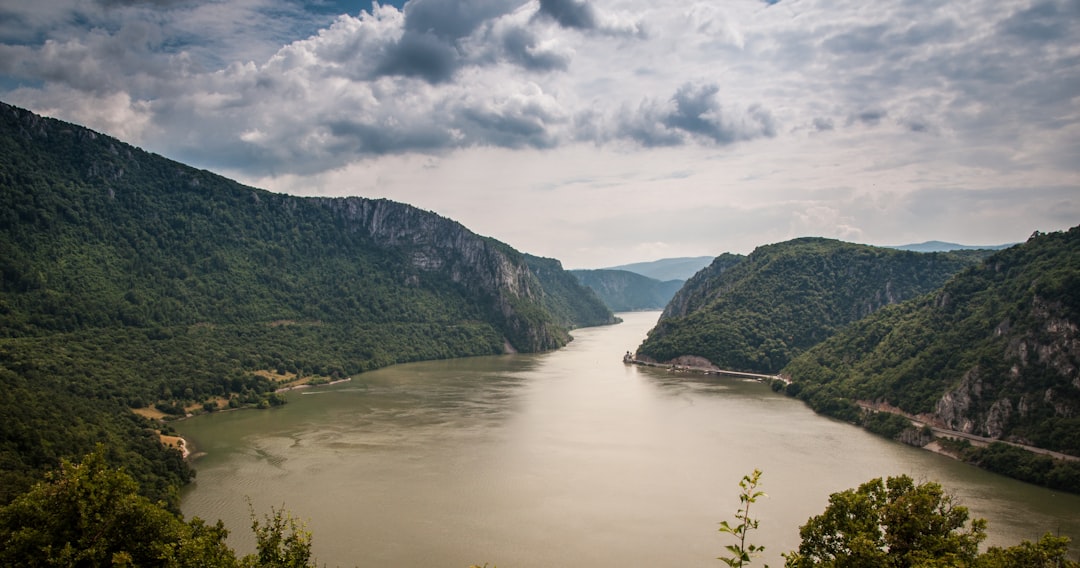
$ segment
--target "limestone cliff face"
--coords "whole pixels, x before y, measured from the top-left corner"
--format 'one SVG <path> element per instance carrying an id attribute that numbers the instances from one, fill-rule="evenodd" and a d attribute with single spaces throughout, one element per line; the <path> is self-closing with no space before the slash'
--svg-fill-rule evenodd
<path id="1" fill-rule="evenodd" d="M 346 230 L 365 232 L 376 246 L 399 249 L 405 253 L 413 271 L 442 274 L 474 295 L 486 306 L 505 333 L 509 350 L 534 352 L 558 348 L 571 340 L 567 329 L 581 325 L 594 325 L 615 322 L 610 313 L 584 289 L 564 291 L 546 289 L 526 256 L 495 240 L 478 236 L 460 224 L 430 212 L 390 200 L 351 197 L 322 200 L 321 204 L 332 209 L 346 221 Z M 583 296 L 572 300 L 583 302 L 590 309 L 603 311 L 599 319 L 580 315 L 581 310 L 563 314 L 544 311 L 544 305 L 553 302 L 553 296 L 565 302 L 575 295 Z M 561 265 L 556 261 L 553 270 L 562 271 Z"/>
<path id="2" fill-rule="evenodd" d="M 1035 418 L 1067 420 L 1080 417 L 1080 341 L 1077 322 L 1069 320 L 1060 302 L 1049 302 L 1035 294 L 1019 322 L 1003 319 L 992 332 L 998 340 L 1002 365 L 985 364 L 972 366 L 962 377 L 957 386 L 947 391 L 935 405 L 934 418 L 947 428 L 992 438 L 1004 438 L 1027 443 L 1031 442 L 1022 430 L 1016 434 L 1012 430 L 1014 425 L 1026 423 Z"/>
<path id="3" fill-rule="evenodd" d="M 507 350 L 531 352 L 558 348 L 570 340 L 570 328 L 615 322 L 613 315 L 591 291 L 579 285 L 557 260 L 533 258 L 493 239 L 479 236 L 459 223 L 409 205 L 384 199 L 296 197 L 259 190 L 146 152 L 105 135 L 0 103 L 0 138 L 7 158 L 33 178 L 1 199 L 7 225 L 41 219 L 53 224 L 20 231 L 19 262 L 5 269 L 5 273 L 37 274 L 35 247 L 60 246 L 38 228 L 72 233 L 69 241 L 92 251 L 72 258 L 90 259 L 53 279 L 54 292 L 66 295 L 62 306 L 93 304 L 101 313 L 65 313 L 64 319 L 137 322 L 172 325 L 194 321 L 244 323 L 268 319 L 346 320 L 353 323 L 440 322 L 453 317 L 490 324 L 504 337 Z M 123 300 L 126 289 L 112 295 L 78 285 L 79 279 L 94 280 L 109 288 L 132 265 L 147 300 Z M 153 310 L 116 316 L 127 308 L 123 302 L 155 305 Z M 34 321 L 35 302 L 26 299 L 26 321 Z"/>

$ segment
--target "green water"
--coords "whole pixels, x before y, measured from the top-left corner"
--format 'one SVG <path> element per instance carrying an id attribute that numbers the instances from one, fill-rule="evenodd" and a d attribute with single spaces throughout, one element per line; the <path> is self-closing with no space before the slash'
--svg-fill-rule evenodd
<path id="1" fill-rule="evenodd" d="M 659 315 L 653 312 L 623 314 L 623 325 L 575 330 L 575 341 L 560 351 L 538 355 L 512 355 L 404 365 L 359 375 L 347 384 L 289 393 L 287 405 L 273 410 L 228 412 L 188 420 L 175 425 L 197 450 L 198 479 L 183 495 L 184 514 L 224 520 L 233 533 L 230 543 L 243 553 L 252 551 L 248 502 L 260 513 L 282 506 L 309 523 L 319 563 L 333 566 L 456 567 L 488 563 L 505 568 L 565 566 L 717 566 L 728 540 L 716 530 L 720 520 L 731 520 L 739 505 L 737 484 L 742 475 L 760 467 L 768 497 L 754 506 L 761 525 L 750 540 L 766 546 L 765 563 L 782 566 L 780 553 L 798 547 L 798 526 L 824 509 L 829 494 L 877 477 L 905 473 L 918 479 L 939 481 L 990 524 L 990 544 L 1008 545 L 1053 530 L 1080 542 L 1080 498 L 1019 483 L 924 451 L 878 438 L 852 426 L 815 415 L 800 402 L 777 394 L 757 382 L 686 375 L 622 365 L 621 354 L 636 347 Z"/>

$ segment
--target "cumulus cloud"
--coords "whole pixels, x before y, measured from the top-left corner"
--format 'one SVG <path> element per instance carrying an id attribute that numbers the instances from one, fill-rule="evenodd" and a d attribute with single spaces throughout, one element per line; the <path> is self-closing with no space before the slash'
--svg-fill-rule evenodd
<path id="1" fill-rule="evenodd" d="M 597 25 L 597 17 L 591 5 L 584 1 L 572 0 L 539 0 L 539 14 L 552 18 L 561 25 L 568 28 L 585 29 L 594 29 Z"/>
<path id="2" fill-rule="evenodd" d="M 755 103 L 742 110 L 726 109 L 719 99 L 720 86 L 713 84 L 699 84 L 688 83 L 679 87 L 669 99 L 664 101 L 648 100 L 632 111 L 624 111 L 619 118 L 618 134 L 635 140 L 647 146 L 665 146 L 683 144 L 695 139 L 722 145 L 763 136 L 775 136 L 775 122 L 770 112 Z"/>
<path id="3" fill-rule="evenodd" d="M 826 174 L 880 182 L 876 172 L 893 172 L 897 193 L 921 184 L 948 187 L 957 180 L 992 174 L 1022 187 L 1076 178 L 1080 128 L 1075 102 L 1080 83 L 1076 46 L 1080 31 L 1080 7 L 1075 0 L 1008 0 L 1004 2 L 884 0 L 869 10 L 858 0 L 779 2 L 757 0 L 693 1 L 674 6 L 639 0 L 409 0 L 401 6 L 379 3 L 353 14 L 329 14 L 320 4 L 281 0 L 191 1 L 187 0 L 54 0 L 0 5 L 0 99 L 104 130 L 184 161 L 254 178 L 327 173 L 394 156 L 448 156 L 494 149 L 553 152 L 578 145 L 640 155 L 628 163 L 643 170 L 656 153 L 682 149 L 717 160 L 751 147 L 780 166 L 747 167 L 732 179 L 800 188 Z M 829 218 L 828 205 L 793 226 L 854 225 L 846 213 Z M 832 149 L 832 155 L 808 158 L 807 144 Z M 791 212 L 773 213 L 771 223 L 789 224 Z M 664 173 L 642 171 L 642 179 L 663 179 Z"/>

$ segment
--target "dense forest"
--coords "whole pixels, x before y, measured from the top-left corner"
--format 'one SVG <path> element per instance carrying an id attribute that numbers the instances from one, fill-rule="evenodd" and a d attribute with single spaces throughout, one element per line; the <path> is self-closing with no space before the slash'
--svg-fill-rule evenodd
<path id="1" fill-rule="evenodd" d="M 680 280 L 661 281 L 624 270 L 596 269 L 598 270 L 574 270 L 570 271 L 581 283 L 594 291 L 613 312 L 651 310 L 662 310 L 682 286 L 684 282 Z"/>
<path id="2" fill-rule="evenodd" d="M 1080 227 L 1064 232 L 1033 235 L 1026 243 L 996 253 L 984 262 L 964 270 L 938 290 L 908 302 L 882 310 L 854 324 L 793 360 L 783 371 L 793 382 L 785 388 L 821 411 L 852 421 L 860 420 L 856 400 L 885 404 L 940 426 L 993 439 L 1012 441 L 1080 456 L 1080 231 Z M 979 449 L 961 444 L 955 452 L 976 464 L 1046 485 L 1080 491 L 1080 467 L 1072 467 L 1001 444 Z"/>
<path id="3" fill-rule="evenodd" d="M 177 452 L 158 443 L 159 425 L 130 412 L 145 407 L 169 415 L 247 405 L 268 406 L 283 402 L 274 392 L 282 380 L 306 376 L 329 380 L 404 361 L 551 349 L 566 344 L 574 327 L 614 323 L 614 315 L 555 260 L 529 256 L 433 213 L 385 200 L 302 198 L 262 191 L 146 152 L 109 137 L 0 103 L 0 414 L 0 503 L 8 502 L 43 471 L 90 452 L 97 441 L 109 441 L 107 458 L 126 467 L 149 497 L 176 505 L 176 487 L 193 475 Z"/>
<path id="4" fill-rule="evenodd" d="M 685 283 L 637 351 L 638 358 L 664 362 L 683 356 L 701 357 L 724 369 L 776 373 L 797 355 L 832 335 L 844 326 L 886 306 L 935 290 L 958 271 L 975 263 L 988 252 L 918 253 L 861 245 L 820 238 L 804 238 L 760 247 L 747 256 L 723 255 Z"/>

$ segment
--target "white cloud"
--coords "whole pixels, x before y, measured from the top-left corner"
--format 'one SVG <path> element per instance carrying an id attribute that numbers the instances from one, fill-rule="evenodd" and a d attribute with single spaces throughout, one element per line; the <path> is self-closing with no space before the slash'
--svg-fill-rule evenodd
<path id="1" fill-rule="evenodd" d="M 907 0 L 864 2 L 785 1 L 769 5 L 758 0 L 663 5 L 637 0 L 410 0 L 403 10 L 387 5 L 332 18 L 287 0 L 243 0 L 235 2 L 60 2 L 0 7 L 0 99 L 114 134 L 163 154 L 276 189 L 293 192 L 384 196 L 430 208 L 529 252 L 556 256 L 577 267 L 650 259 L 634 255 L 665 250 L 688 255 L 741 251 L 806 232 L 885 244 L 935 238 L 991 243 L 1022 239 L 1032 231 L 1062 228 L 1080 221 L 1080 205 L 1072 196 L 1080 186 L 1080 115 L 1075 102 L 1080 83 L 1080 18 L 1074 1 L 1050 0 L 929 4 Z"/>

